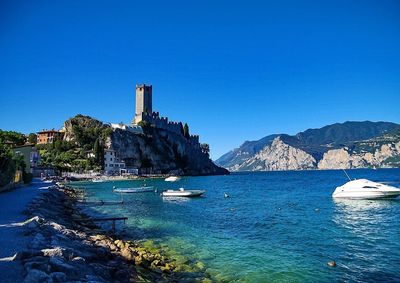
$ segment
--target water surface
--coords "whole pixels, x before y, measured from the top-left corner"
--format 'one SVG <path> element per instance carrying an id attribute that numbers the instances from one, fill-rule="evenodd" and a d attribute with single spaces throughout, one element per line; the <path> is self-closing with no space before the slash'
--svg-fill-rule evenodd
<path id="1" fill-rule="evenodd" d="M 348 181 L 342 171 L 289 171 L 282 172 L 242 173 L 226 176 L 188 177 L 174 183 L 165 182 L 160 179 L 141 181 L 125 181 L 98 183 L 80 183 L 86 187 L 89 199 L 118 200 L 120 196 L 112 192 L 112 186 L 123 187 L 135 187 L 145 184 L 155 186 L 158 190 L 182 187 L 196 189 L 207 189 L 205 197 L 191 199 L 166 199 L 155 193 L 124 194 L 125 205 L 93 207 L 96 211 L 112 216 L 129 216 L 125 231 L 133 238 L 150 239 L 204 263 L 215 279 L 237 282 L 369 282 L 400 281 L 400 200 L 363 201 L 359 200 L 335 201 L 330 197 L 336 187 Z M 400 181 L 400 169 L 379 170 L 352 170 L 348 172 L 352 178 L 367 178 L 377 181 Z M 326 266 L 329 260 L 337 261 L 337 267 L 333 268 Z M 224 192 L 230 195 L 224 199 Z"/>

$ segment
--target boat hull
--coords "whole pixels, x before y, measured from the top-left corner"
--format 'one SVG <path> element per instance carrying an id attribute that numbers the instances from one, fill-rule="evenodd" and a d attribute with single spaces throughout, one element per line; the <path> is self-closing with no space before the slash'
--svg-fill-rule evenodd
<path id="1" fill-rule="evenodd" d="M 198 197 L 205 193 L 205 191 L 203 190 L 186 190 L 184 191 L 164 191 L 162 194 L 163 196 L 168 197 Z"/>
<path id="2" fill-rule="evenodd" d="M 154 192 L 154 187 L 142 187 L 138 188 L 134 188 L 118 189 L 114 189 L 113 192 L 118 193 L 139 193 L 150 192 Z"/>
<path id="3" fill-rule="evenodd" d="M 172 176 L 168 177 L 164 180 L 167 182 L 174 182 L 179 180 L 180 178 L 175 176 Z"/>
<path id="4" fill-rule="evenodd" d="M 335 198 L 339 198 L 358 199 L 392 199 L 398 197 L 400 194 L 400 192 L 396 191 L 394 192 L 387 192 L 383 193 L 377 192 L 370 192 L 350 193 L 339 193 L 332 196 Z"/>

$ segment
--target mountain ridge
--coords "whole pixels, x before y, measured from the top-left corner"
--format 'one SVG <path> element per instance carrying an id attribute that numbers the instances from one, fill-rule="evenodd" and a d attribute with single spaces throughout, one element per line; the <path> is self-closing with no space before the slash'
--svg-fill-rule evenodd
<path id="1" fill-rule="evenodd" d="M 315 159 L 315 163 L 307 165 L 306 168 L 311 166 L 318 167 L 319 162 L 324 158 L 325 153 L 331 150 L 347 148 L 351 150 L 360 146 L 361 143 L 375 138 L 384 137 L 384 141 L 388 141 L 388 135 L 393 132 L 400 133 L 400 128 L 400 124 L 380 121 L 376 122 L 366 121 L 348 121 L 341 123 L 336 123 L 324 126 L 320 128 L 307 129 L 294 135 L 280 134 L 269 135 L 256 141 L 247 141 L 237 148 L 223 155 L 215 161 L 215 163 L 232 171 L 241 171 L 241 167 L 247 170 L 255 170 L 255 168 L 249 167 L 248 163 L 260 164 L 261 160 L 259 156 L 263 156 L 272 163 L 272 159 L 264 153 L 260 154 L 262 151 L 266 151 L 273 155 L 270 147 L 277 137 L 279 137 L 281 146 L 286 145 L 290 146 L 285 153 L 294 152 L 296 148 L 309 155 Z M 270 170 L 270 164 L 265 164 L 265 170 Z M 273 170 L 287 170 L 275 166 Z M 375 152 L 377 148 L 369 144 L 370 150 L 374 147 Z M 257 162 L 251 158 L 258 158 Z M 366 166 L 367 162 L 360 162 Z M 299 169 L 304 168 L 304 163 Z M 400 141 L 400 134 L 397 136 Z M 283 158 L 290 158 L 288 155 Z M 260 165 L 255 166 L 260 169 Z M 291 155 L 293 159 L 296 156 Z"/>

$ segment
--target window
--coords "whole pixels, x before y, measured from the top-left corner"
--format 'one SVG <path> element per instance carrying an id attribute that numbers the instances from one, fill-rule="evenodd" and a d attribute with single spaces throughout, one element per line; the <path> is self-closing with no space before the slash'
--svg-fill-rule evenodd
<path id="1" fill-rule="evenodd" d="M 110 161 L 112 161 L 112 158 L 110 158 Z"/>
<path id="2" fill-rule="evenodd" d="M 109 164 L 109 167 L 113 167 L 113 164 Z"/>
<path id="3" fill-rule="evenodd" d="M 363 186 L 363 188 L 368 188 L 375 189 L 379 189 L 377 187 L 373 186 Z"/>

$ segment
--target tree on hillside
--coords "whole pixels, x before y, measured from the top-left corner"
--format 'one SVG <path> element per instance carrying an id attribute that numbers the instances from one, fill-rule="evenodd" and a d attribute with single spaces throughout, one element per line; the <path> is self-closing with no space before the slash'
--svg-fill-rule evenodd
<path id="1" fill-rule="evenodd" d="M 13 153 L 11 149 L 7 146 L 3 144 L 0 141 L 0 187 L 4 186 L 11 182 L 13 180 L 15 173 L 16 167 L 15 160 L 13 160 Z"/>
<path id="2" fill-rule="evenodd" d="M 179 122 L 180 130 L 181 134 L 184 135 L 184 131 L 182 122 Z"/>
<path id="3" fill-rule="evenodd" d="M 101 139 L 99 138 L 97 138 L 94 144 L 93 151 L 93 152 L 95 156 L 95 160 L 96 164 L 102 168 L 103 168 L 104 164 L 104 147 Z"/>
<path id="4" fill-rule="evenodd" d="M 28 136 L 28 142 L 32 144 L 36 144 L 37 142 L 37 135 L 34 133 L 30 133 Z"/>
<path id="5" fill-rule="evenodd" d="M 6 131 L 0 130 L 0 143 L 10 143 L 14 145 L 23 145 L 25 142 L 25 136 L 21 133 L 16 132 L 12 131 Z"/>
<path id="6" fill-rule="evenodd" d="M 188 139 L 190 137 L 189 128 L 188 124 L 186 123 L 185 122 L 183 129 L 183 133 L 184 137 L 186 137 Z"/>
<path id="7" fill-rule="evenodd" d="M 205 143 L 202 143 L 200 146 L 202 150 L 203 154 L 204 153 L 208 156 L 209 156 L 210 150 L 209 144 Z"/>

